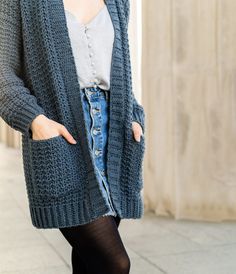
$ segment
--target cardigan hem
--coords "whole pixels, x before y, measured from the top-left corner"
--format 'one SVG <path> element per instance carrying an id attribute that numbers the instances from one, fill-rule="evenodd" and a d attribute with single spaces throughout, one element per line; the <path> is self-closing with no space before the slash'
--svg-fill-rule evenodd
<path id="1" fill-rule="evenodd" d="M 86 207 L 84 206 L 84 202 L 80 200 L 79 202 L 70 203 L 50 206 L 44 207 L 37 207 L 31 206 L 29 207 L 30 211 L 31 219 L 33 226 L 39 229 L 44 229 L 68 227 L 82 225 L 90 222 L 100 217 L 108 212 L 109 208 L 106 204 L 102 203 L 99 204 L 100 206 L 96 208 L 96 211 L 88 211 Z M 135 192 L 131 199 L 126 197 L 127 196 L 122 196 L 121 203 L 122 213 L 117 209 L 117 215 L 122 219 L 126 218 L 127 219 L 131 218 L 136 219 L 143 217 L 144 209 L 143 202 L 141 196 L 139 192 Z"/>

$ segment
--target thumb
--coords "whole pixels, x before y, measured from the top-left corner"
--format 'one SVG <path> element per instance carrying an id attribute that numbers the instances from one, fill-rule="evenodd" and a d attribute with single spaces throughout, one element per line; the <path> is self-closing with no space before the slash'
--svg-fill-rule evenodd
<path id="1" fill-rule="evenodd" d="M 64 137 L 65 137 L 65 138 L 68 142 L 72 144 L 76 144 L 77 143 L 76 141 L 66 128 L 65 126 L 62 126 L 60 130 L 61 135 Z"/>
<path id="2" fill-rule="evenodd" d="M 139 131 L 136 129 L 133 130 L 134 139 L 138 142 L 140 142 L 140 138 L 141 139 Z"/>

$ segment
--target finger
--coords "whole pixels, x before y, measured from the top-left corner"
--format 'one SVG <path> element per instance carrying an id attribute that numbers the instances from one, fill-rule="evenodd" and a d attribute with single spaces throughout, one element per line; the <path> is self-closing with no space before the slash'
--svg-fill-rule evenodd
<path id="1" fill-rule="evenodd" d="M 138 131 L 139 133 L 139 134 L 143 135 L 143 128 L 142 127 L 138 122 L 134 121 L 133 123 L 132 121 L 132 127 L 133 131 Z"/>
<path id="2" fill-rule="evenodd" d="M 65 138 L 68 142 L 72 144 L 76 144 L 77 143 L 76 141 L 66 128 L 65 126 L 62 126 L 60 130 L 62 136 L 65 137 Z"/>
<path id="3" fill-rule="evenodd" d="M 136 141 L 140 142 L 141 137 L 139 131 L 138 130 L 134 130 L 133 133 L 134 133 L 134 137 Z"/>

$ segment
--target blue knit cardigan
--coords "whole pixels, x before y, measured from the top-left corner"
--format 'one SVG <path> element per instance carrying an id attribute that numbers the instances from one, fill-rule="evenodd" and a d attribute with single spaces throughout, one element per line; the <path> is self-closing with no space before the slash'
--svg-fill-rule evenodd
<path id="1" fill-rule="evenodd" d="M 99 187 L 94 168 L 94 163 L 85 128 L 85 123 L 79 89 L 80 89 L 66 22 L 63 0 L 0 0 L 0 115 L 8 125 L 21 133 L 23 164 L 30 214 L 33 225 L 37 228 L 55 228 L 73 226 L 87 223 L 106 213 L 108 209 Z M 129 8 L 129 0 L 105 0 L 106 4 L 114 26 L 115 36 L 113 47 L 111 68 L 110 105 L 107 169 L 111 195 L 115 209 L 121 218 L 141 218 L 144 208 L 141 193 L 143 186 L 142 166 L 145 148 L 145 134 L 138 143 L 133 137 L 132 128 L 132 120 L 140 123 L 145 133 L 145 116 L 143 107 L 135 99 L 132 89 L 131 69 L 128 34 Z M 71 144 L 61 135 L 43 140 L 33 140 L 30 126 L 33 119 L 39 114 L 43 114 L 65 126 L 76 140 L 77 144 Z"/>

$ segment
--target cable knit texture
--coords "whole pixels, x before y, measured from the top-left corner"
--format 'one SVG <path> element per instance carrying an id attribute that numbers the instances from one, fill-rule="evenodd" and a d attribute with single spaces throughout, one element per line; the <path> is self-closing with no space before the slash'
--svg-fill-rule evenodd
<path id="1" fill-rule="evenodd" d="M 23 164 L 27 193 L 32 224 L 38 228 L 53 228 L 73 226 L 87 223 L 101 216 L 108 210 L 98 184 L 94 169 L 94 159 L 90 148 L 86 131 L 77 73 L 67 28 L 63 0 L 0 0 L 0 115 L 12 128 L 21 132 Z M 133 94 L 128 34 L 129 8 L 129 0 L 105 0 L 106 4 L 114 26 L 115 36 L 112 52 L 110 98 L 110 111 L 108 145 L 108 164 L 107 169 L 111 195 L 116 211 L 121 218 L 141 218 L 144 210 L 141 192 L 143 185 L 142 165 L 145 148 L 145 134 L 141 139 L 140 143 L 134 140 L 132 130 L 132 121 L 139 121 L 145 133 L 145 116 L 143 107 L 138 103 Z M 30 126 L 32 121 L 40 113 L 64 125 L 76 140 L 77 144 L 70 144 L 62 135 L 43 140 L 33 140 Z"/>

